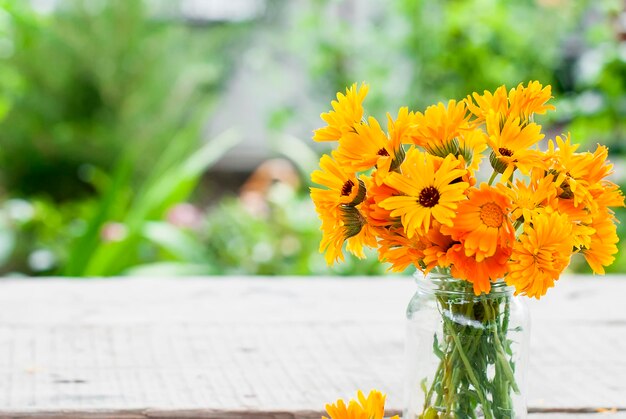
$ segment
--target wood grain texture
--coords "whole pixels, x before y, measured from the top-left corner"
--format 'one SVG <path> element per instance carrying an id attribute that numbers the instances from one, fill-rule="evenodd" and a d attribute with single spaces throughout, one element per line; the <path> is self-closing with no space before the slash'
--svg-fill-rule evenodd
<path id="1" fill-rule="evenodd" d="M 409 279 L 196 278 L 144 279 L 44 280 L 0 280 L 0 418 L 43 418 L 78 417 L 105 418 L 317 418 L 325 403 L 352 396 L 356 389 L 378 388 L 388 393 L 388 408 L 401 410 L 403 362 L 404 309 L 415 288 Z M 626 340 L 626 278 L 616 277 L 564 277 L 545 299 L 529 302 L 532 318 L 529 405 L 537 417 L 557 419 L 557 411 L 570 410 L 566 417 L 591 416 L 575 409 L 626 408 Z M 624 411 L 597 417 L 624 417 Z"/>

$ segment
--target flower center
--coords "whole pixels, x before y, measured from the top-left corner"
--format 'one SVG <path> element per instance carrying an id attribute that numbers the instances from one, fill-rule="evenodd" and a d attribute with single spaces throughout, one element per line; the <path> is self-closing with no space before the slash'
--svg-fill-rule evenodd
<path id="1" fill-rule="evenodd" d="M 439 191 L 433 186 L 429 186 L 421 190 L 418 201 L 421 206 L 426 207 L 432 207 L 436 205 L 439 201 L 440 195 Z"/>
<path id="2" fill-rule="evenodd" d="M 389 154 L 385 148 L 380 148 L 382 149 L 378 150 L 377 155 L 382 156 L 389 156 Z"/>
<path id="3" fill-rule="evenodd" d="M 350 195 L 355 184 L 354 183 L 352 180 L 349 180 L 345 182 L 341 190 L 341 196 L 348 196 Z"/>
<path id="4" fill-rule="evenodd" d="M 491 202 L 484 204 L 481 208 L 480 213 L 480 217 L 482 222 L 489 227 L 498 228 L 502 226 L 504 219 L 504 215 L 502 209 L 496 203 Z"/>
<path id="5" fill-rule="evenodd" d="M 513 155 L 513 151 L 510 150 L 506 148 L 502 147 L 498 149 L 499 153 L 503 156 L 511 157 Z"/>

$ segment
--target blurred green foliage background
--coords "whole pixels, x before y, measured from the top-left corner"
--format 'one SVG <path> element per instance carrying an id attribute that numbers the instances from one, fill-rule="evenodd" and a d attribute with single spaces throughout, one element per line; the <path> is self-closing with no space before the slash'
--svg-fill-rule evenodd
<path id="1" fill-rule="evenodd" d="M 616 168 L 615 181 L 624 185 L 623 164 L 626 140 L 626 5 L 620 0 L 446 0 L 442 1 L 412 0 L 300 0 L 293 2 L 274 0 L 224 1 L 214 0 L 2 0 L 0 6 L 0 269 L 4 275 L 66 275 L 71 276 L 252 274 L 276 275 L 379 274 L 386 269 L 374 259 L 354 260 L 329 269 L 317 251 L 320 236 L 317 219 L 308 195 L 309 175 L 324 147 L 312 144 L 311 131 L 321 125 L 318 114 L 328 108 L 336 92 L 359 80 L 371 85 L 366 108 L 377 117 L 406 104 L 417 111 L 437 101 L 464 97 L 469 93 L 536 79 L 552 85 L 557 111 L 542 120 L 552 135 L 568 131 L 587 149 L 598 143 L 609 145 Z M 626 258 L 622 251 L 611 271 L 626 271 Z M 576 259 L 571 269 L 586 272 Z"/>

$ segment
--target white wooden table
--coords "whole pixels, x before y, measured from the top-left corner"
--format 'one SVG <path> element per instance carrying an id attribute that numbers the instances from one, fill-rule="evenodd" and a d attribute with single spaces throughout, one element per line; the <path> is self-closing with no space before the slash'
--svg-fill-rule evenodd
<path id="1" fill-rule="evenodd" d="M 0 418 L 61 418 L 72 417 L 129 419 L 152 418 L 320 418 L 325 403 L 352 396 L 357 389 L 377 388 L 388 393 L 388 411 L 401 411 L 402 402 L 404 309 L 415 288 L 411 279 L 263 278 L 99 279 L 87 280 L 55 279 L 0 280 Z M 529 404 L 532 418 L 626 418 L 626 277 L 564 277 L 543 301 L 529 301 L 532 318 Z M 599 416 L 592 413 L 601 408 L 614 410 Z"/>

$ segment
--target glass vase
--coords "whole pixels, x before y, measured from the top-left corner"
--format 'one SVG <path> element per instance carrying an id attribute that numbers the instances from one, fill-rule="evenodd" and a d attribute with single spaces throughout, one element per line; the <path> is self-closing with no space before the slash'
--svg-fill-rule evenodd
<path id="1" fill-rule="evenodd" d="M 520 298 L 513 296 L 513 290 L 502 281 L 493 283 L 490 293 L 476 296 L 471 283 L 453 278 L 446 272 L 431 273 L 425 276 L 418 272 L 415 276 L 418 287 L 407 308 L 406 365 L 405 402 L 404 419 L 468 418 L 518 419 L 527 417 L 525 393 L 525 378 L 529 341 L 529 318 L 525 305 Z"/>

